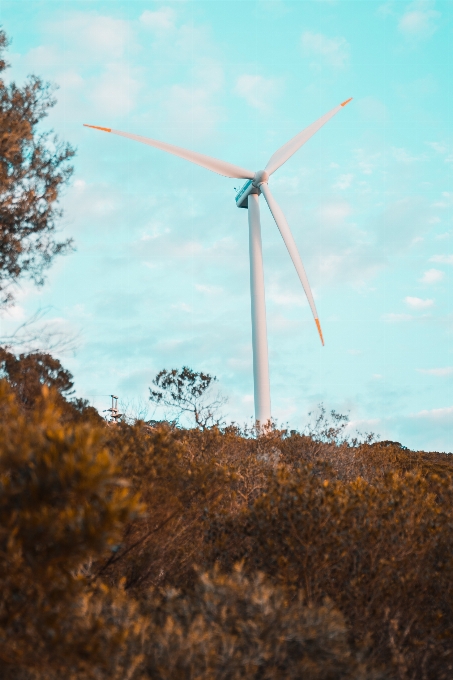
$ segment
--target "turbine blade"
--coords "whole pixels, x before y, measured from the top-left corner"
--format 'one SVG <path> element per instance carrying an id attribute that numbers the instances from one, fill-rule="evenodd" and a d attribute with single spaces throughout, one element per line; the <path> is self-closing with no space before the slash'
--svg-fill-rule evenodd
<path id="1" fill-rule="evenodd" d="M 253 179 L 255 173 L 236 165 L 202 154 L 163 142 L 137 135 L 109 128 L 83 124 L 87 127 L 111 133 L 137 141 L 162 150 L 182 158 L 226 177 L 242 179 Z"/>
<path id="2" fill-rule="evenodd" d="M 324 346 L 324 341 L 318 315 L 312 293 L 305 270 L 292 234 L 283 212 L 275 200 L 267 184 L 263 183 L 259 187 L 264 196 L 267 203 L 281 234 L 289 253 L 297 272 L 305 292 L 314 317 L 320 338 Z"/>
<path id="3" fill-rule="evenodd" d="M 353 98 L 350 98 L 333 109 L 306 128 L 295 136 L 275 152 L 269 160 L 265 169 L 270 176 L 280 167 L 328 121 L 349 102 Z"/>

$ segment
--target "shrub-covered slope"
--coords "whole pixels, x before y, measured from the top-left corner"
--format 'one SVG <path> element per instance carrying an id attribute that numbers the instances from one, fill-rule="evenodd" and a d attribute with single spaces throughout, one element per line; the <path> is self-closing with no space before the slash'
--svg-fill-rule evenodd
<path id="1" fill-rule="evenodd" d="M 453 468 L 448 455 L 413 452 L 394 442 L 352 445 L 338 438 L 274 430 L 256 438 L 235 428 L 184 429 L 165 424 L 105 424 L 87 405 L 63 396 L 68 385 L 57 369 L 58 385 L 29 370 L 45 386 L 44 394 L 4 377 L 0 384 L 0 571 L 2 582 L 0 613 L 0 677 L 27 680 L 42 678 L 182 678 L 186 679 L 287 678 L 327 679 L 356 678 L 446 679 L 453 677 L 453 525 Z"/>

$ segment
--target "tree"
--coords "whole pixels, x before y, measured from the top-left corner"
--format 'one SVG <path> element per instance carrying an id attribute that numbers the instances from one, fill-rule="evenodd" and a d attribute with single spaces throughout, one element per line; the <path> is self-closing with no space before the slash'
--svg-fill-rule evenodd
<path id="1" fill-rule="evenodd" d="M 203 430 L 211 426 L 220 424 L 222 417 L 219 413 L 219 409 L 224 405 L 226 400 L 218 394 L 212 394 L 212 387 L 217 378 L 206 373 L 195 372 L 186 366 L 181 369 L 161 370 L 154 379 L 153 384 L 159 389 L 155 390 L 150 388 L 150 402 L 167 407 L 177 420 L 185 413 L 193 415 L 196 425 Z"/>
<path id="2" fill-rule="evenodd" d="M 30 409 L 41 396 L 43 386 L 53 389 L 64 398 L 73 394 L 73 376 L 68 370 L 64 369 L 59 360 L 46 353 L 39 353 L 23 354 L 16 356 L 4 348 L 0 348 L 0 377 L 6 378 L 15 392 L 21 404 Z"/>
<path id="3" fill-rule="evenodd" d="M 61 216 L 58 201 L 61 190 L 71 176 L 73 169 L 69 162 L 74 155 L 74 151 L 69 144 L 62 142 L 50 131 L 41 131 L 40 124 L 55 104 L 52 86 L 35 76 L 30 76 L 21 88 L 14 83 L 7 84 L 0 76 L 0 306 L 13 300 L 12 286 L 25 276 L 38 285 L 43 284 L 45 272 L 56 256 L 68 252 L 72 246 L 72 240 L 59 240 L 56 236 L 56 220 Z M 9 43 L 4 31 L 0 31 L 0 75 L 8 66 L 2 55 Z"/>
<path id="4" fill-rule="evenodd" d="M 52 389 L 54 394 L 54 400 L 57 404 L 65 421 L 81 422 L 97 424 L 103 421 L 97 410 L 89 404 L 87 400 L 73 397 L 73 375 L 63 367 L 59 360 L 44 352 L 35 352 L 16 355 L 4 348 L 0 348 L 0 378 L 6 379 L 13 390 L 18 402 L 23 409 L 30 410 L 41 400 L 43 386 Z"/>

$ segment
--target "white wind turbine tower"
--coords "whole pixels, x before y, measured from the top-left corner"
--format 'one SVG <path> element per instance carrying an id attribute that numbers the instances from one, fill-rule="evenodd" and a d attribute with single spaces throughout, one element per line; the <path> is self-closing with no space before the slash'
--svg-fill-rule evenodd
<path id="1" fill-rule="evenodd" d="M 263 170 L 255 172 L 215 158 L 163 142 L 109 128 L 89 125 L 85 126 L 122 136 L 157 148 L 187 160 L 223 176 L 248 180 L 236 195 L 236 205 L 240 208 L 248 208 L 250 259 L 250 277 L 254 386 L 255 419 L 262 428 L 270 421 L 271 415 L 268 351 L 261 232 L 259 204 L 259 195 L 263 194 L 287 248 L 305 292 L 323 345 L 324 341 L 317 311 L 305 270 L 292 234 L 283 212 L 275 200 L 268 186 L 269 177 L 279 168 L 331 118 L 353 98 L 350 98 L 327 113 L 290 140 L 274 153 Z"/>

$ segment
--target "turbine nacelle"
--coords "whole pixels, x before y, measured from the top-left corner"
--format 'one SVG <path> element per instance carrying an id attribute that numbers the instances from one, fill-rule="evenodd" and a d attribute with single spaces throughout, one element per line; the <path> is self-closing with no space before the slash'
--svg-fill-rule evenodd
<path id="1" fill-rule="evenodd" d="M 248 180 L 240 189 L 236 195 L 235 199 L 236 201 L 236 207 L 248 209 L 248 196 L 251 194 L 259 194 L 261 193 L 258 187 L 254 187 L 253 180 Z"/>

